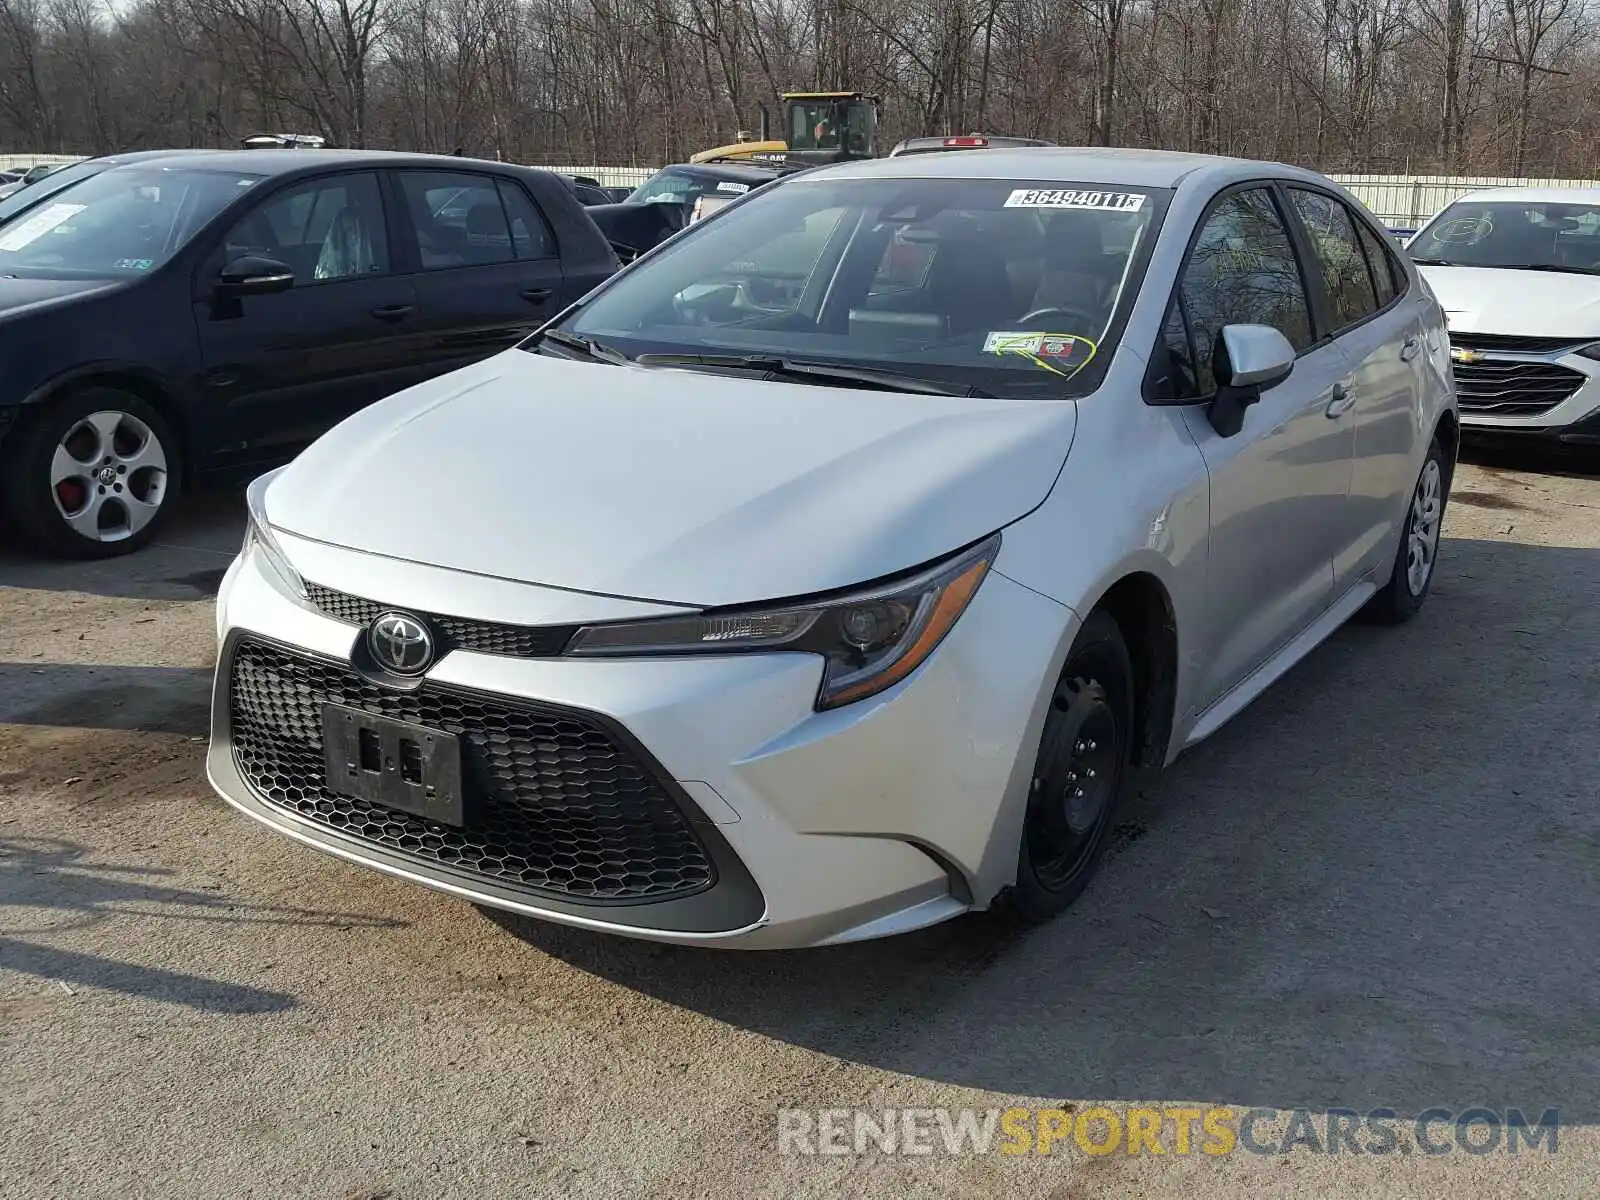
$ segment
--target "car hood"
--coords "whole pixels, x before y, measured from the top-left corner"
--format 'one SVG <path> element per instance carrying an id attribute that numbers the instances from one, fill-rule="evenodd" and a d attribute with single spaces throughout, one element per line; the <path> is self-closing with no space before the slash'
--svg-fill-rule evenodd
<path id="1" fill-rule="evenodd" d="M 1591 338 L 1600 339 L 1600 276 L 1491 268 L 1423 266 L 1418 268 L 1445 309 L 1451 331 L 1524 336 Z"/>
<path id="2" fill-rule="evenodd" d="M 304 451 L 265 491 L 267 521 L 289 532 L 339 546 L 469 572 L 580 591 L 700 607 L 784 598 L 854 585 L 922 564 L 976 540 L 1026 514 L 1048 495 L 1070 446 L 1076 419 L 1075 403 L 952 398 L 729 378 L 682 370 L 579 363 L 512 350 L 379 402 L 348 419 Z"/>
<path id="3" fill-rule="evenodd" d="M 35 279 L 0 277 L 0 318 L 17 315 L 42 308 L 90 293 L 124 285 L 114 281 L 100 280 L 79 280 Z"/>

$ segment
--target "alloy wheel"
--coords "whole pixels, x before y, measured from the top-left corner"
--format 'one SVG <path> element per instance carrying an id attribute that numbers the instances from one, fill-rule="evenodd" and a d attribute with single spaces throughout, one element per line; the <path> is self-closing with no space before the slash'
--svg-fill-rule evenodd
<path id="1" fill-rule="evenodd" d="M 52 499 L 60 516 L 80 537 L 97 542 L 117 542 L 134 536 L 158 515 L 168 487 L 168 458 L 165 448 L 149 425 L 130 413 L 105 409 L 87 415 L 73 425 L 60 440 L 51 459 L 49 482 Z"/>
<path id="2" fill-rule="evenodd" d="M 1427 587 L 1437 554 L 1443 503 L 1441 466 L 1435 458 L 1426 463 L 1415 489 L 1409 514 L 1406 575 L 1408 588 L 1412 596 L 1421 596 Z"/>

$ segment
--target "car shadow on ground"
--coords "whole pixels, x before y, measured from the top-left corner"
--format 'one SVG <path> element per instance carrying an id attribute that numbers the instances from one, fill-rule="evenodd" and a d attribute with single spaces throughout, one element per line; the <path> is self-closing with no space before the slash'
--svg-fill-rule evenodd
<path id="1" fill-rule="evenodd" d="M 0 838 L 0 971 L 13 971 L 51 982 L 69 992 L 78 987 L 103 989 L 219 1014 L 260 1014 L 291 1010 L 298 1001 L 290 994 L 49 945 L 43 939 L 117 918 L 164 921 L 176 926 L 197 923 L 395 927 L 403 922 L 359 915 L 243 902 L 222 892 L 174 887 L 165 881 L 174 873 L 157 867 L 91 861 L 83 847 L 57 839 Z"/>
<path id="2" fill-rule="evenodd" d="M 50 663 L 0 663 L 0 724 L 53 726 L 175 734 L 200 738 L 208 733 L 212 671 L 208 668 L 139 667 Z"/>
<path id="3" fill-rule="evenodd" d="M 1593 931 L 1600 923 L 1600 833 L 1589 743 L 1600 724 L 1600 552 L 1451 539 L 1427 610 L 1400 629 L 1348 626 L 1213 738 L 1189 753 L 1127 808 L 1115 852 L 1077 907 L 1053 924 L 1027 931 L 985 914 L 892 940 L 794 953 L 723 953 L 653 945 L 542 925 L 518 927 L 535 947 L 596 976 L 784 1042 L 916 1077 L 1043 1098 L 1188 1099 L 1280 1107 L 1389 1107 L 1411 1115 L 1431 1107 L 1560 1108 L 1563 1123 L 1600 1121 L 1593 1077 L 1600 1055 L 1600 974 L 1593 969 Z"/>
<path id="4" fill-rule="evenodd" d="M 1460 460 L 1493 471 L 1513 471 L 1585 479 L 1600 478 L 1600 445 L 1554 448 L 1508 440 L 1486 440 L 1469 436 L 1464 440 L 1460 450 Z"/>
<path id="5" fill-rule="evenodd" d="M 0 587 L 83 593 L 146 600 L 198 600 L 215 596 L 226 568 L 241 544 L 245 521 L 242 491 L 232 488 L 207 491 L 184 497 L 183 506 L 153 542 L 128 556 L 100 560 L 64 560 L 45 557 L 13 537 L 0 537 Z"/>

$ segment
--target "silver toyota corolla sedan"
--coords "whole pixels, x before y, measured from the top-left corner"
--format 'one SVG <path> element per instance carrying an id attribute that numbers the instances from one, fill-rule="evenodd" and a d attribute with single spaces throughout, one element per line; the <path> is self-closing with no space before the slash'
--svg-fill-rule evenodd
<path id="1" fill-rule="evenodd" d="M 664 941 L 749 948 L 820 945 L 893 934 L 1001 903 L 1031 921 L 1064 910 L 1094 872 L 1132 769 L 1161 766 L 1220 727 L 1352 615 L 1402 621 L 1422 607 L 1434 569 L 1459 432 L 1442 311 L 1371 214 L 1322 176 L 1284 166 L 1168 153 L 1038 148 L 850 163 L 777 183 L 721 209 L 610 280 L 516 348 L 367 408 L 249 490 L 250 531 L 222 586 L 210 780 L 229 802 L 279 832 L 351 861 L 523 916 Z"/>

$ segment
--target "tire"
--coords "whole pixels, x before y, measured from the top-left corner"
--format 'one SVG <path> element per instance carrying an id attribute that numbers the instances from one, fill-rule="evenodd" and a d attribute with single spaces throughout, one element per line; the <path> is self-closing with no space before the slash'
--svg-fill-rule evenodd
<path id="1" fill-rule="evenodd" d="M 1388 581 L 1363 609 L 1362 616 L 1373 623 L 1398 625 L 1414 616 L 1426 601 L 1436 569 L 1443 520 L 1451 476 L 1451 465 L 1445 458 L 1438 440 L 1433 438 L 1404 515 L 1400 542 Z"/>
<path id="2" fill-rule="evenodd" d="M 69 394 L 27 415 L 6 446 L 3 467 L 4 500 L 25 539 L 47 554 L 78 559 L 108 558 L 135 552 L 152 539 L 178 502 L 182 466 L 178 442 L 162 414 L 138 396 L 114 388 L 94 387 Z"/>
<path id="3" fill-rule="evenodd" d="M 1130 656 L 1119 626 L 1106 612 L 1094 612 L 1083 624 L 1064 665 L 1043 728 L 1020 844 L 1016 885 L 1006 893 L 1004 905 L 1023 922 L 1038 923 L 1051 919 L 1069 907 L 1083 891 L 1100 864 L 1128 781 L 1133 737 L 1135 684 Z"/>

